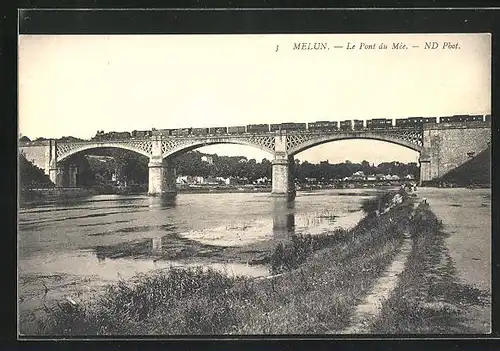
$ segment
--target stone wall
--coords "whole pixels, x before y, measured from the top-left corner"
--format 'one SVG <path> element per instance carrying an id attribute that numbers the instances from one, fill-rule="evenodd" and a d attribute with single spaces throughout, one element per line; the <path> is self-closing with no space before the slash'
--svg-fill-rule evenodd
<path id="1" fill-rule="evenodd" d="M 486 149 L 491 141 L 491 128 L 489 122 L 466 122 L 464 123 L 449 123 L 429 124 L 424 127 L 423 143 L 424 149 L 421 156 L 421 180 L 425 182 L 441 177 L 469 160 Z"/>

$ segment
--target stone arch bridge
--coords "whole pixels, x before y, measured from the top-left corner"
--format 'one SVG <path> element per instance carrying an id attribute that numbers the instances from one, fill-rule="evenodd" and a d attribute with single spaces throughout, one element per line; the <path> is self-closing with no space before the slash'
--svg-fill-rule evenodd
<path id="1" fill-rule="evenodd" d="M 294 178 L 292 172 L 295 155 L 314 146 L 329 142 L 350 139 L 368 139 L 384 141 L 412 149 L 420 154 L 420 181 L 428 181 L 441 176 L 467 161 L 471 156 L 486 149 L 491 138 L 491 128 L 489 122 L 476 121 L 459 123 L 428 123 L 421 129 L 392 128 L 381 130 L 340 131 L 330 132 L 284 132 L 252 134 L 193 136 L 156 136 L 140 139 L 129 139 L 123 140 L 64 142 L 53 140 L 26 142 L 19 145 L 20 150 L 28 160 L 40 167 L 57 186 L 75 185 L 75 170 L 65 162 L 73 155 L 97 148 L 120 148 L 139 153 L 149 158 L 149 187 L 148 192 L 151 196 L 176 195 L 175 176 L 172 160 L 176 155 L 204 146 L 219 144 L 239 144 L 255 147 L 270 154 L 272 160 L 272 194 L 291 198 L 295 197 Z"/>

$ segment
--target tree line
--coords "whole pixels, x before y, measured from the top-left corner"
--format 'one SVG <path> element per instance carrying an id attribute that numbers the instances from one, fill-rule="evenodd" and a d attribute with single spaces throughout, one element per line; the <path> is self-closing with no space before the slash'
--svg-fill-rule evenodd
<path id="1" fill-rule="evenodd" d="M 190 176 L 236 178 L 246 178 L 250 183 L 263 178 L 271 179 L 272 173 L 272 162 L 264 158 L 261 162 L 241 156 L 220 156 L 216 154 L 209 155 L 196 151 L 191 151 L 177 157 L 173 160 L 177 175 Z M 148 157 L 125 150 L 117 149 L 105 149 L 99 151 L 99 155 L 109 157 L 107 162 L 102 162 L 102 159 L 80 156 L 76 159 L 72 158 L 72 162 L 79 165 L 79 182 L 83 185 L 90 185 L 96 182 L 103 182 L 114 174 L 118 181 L 139 184 L 146 184 L 148 180 Z M 326 181 L 348 177 L 359 171 L 363 171 L 365 175 L 371 174 L 396 175 L 403 177 L 409 174 L 418 177 L 418 167 L 417 163 L 385 162 L 376 166 L 366 161 L 355 163 L 348 161 L 336 164 L 331 164 L 326 161 L 315 164 L 305 161 L 296 160 L 294 166 L 294 172 L 299 181 L 305 182 L 308 177 Z M 213 159 L 211 163 L 202 160 L 202 156 L 207 156 Z"/>
<path id="2" fill-rule="evenodd" d="M 112 178 L 126 184 L 146 184 L 148 180 L 148 158 L 130 151 L 114 148 L 96 150 L 94 154 L 98 156 L 105 156 L 100 158 L 77 154 L 67 161 L 78 166 L 78 185 L 83 186 L 91 186 L 110 182 Z M 261 162 L 241 156 L 220 156 L 216 154 L 209 155 L 196 151 L 190 151 L 173 159 L 177 175 L 211 177 L 228 177 L 246 178 L 250 183 L 262 178 L 272 179 L 272 162 L 264 158 Z M 299 181 L 304 182 L 309 178 L 327 181 L 348 177 L 359 171 L 363 171 L 365 175 L 372 174 L 396 175 L 403 177 L 409 174 L 418 177 L 418 167 L 416 163 L 384 162 L 376 166 L 366 161 L 355 163 L 348 161 L 331 165 L 327 160 L 316 164 L 306 161 L 302 162 L 297 159 L 294 165 L 294 172 Z M 21 182 L 46 184 L 48 179 L 41 170 L 31 167 L 26 159 L 21 158 L 20 167 Z M 211 163 L 202 160 L 202 156 L 207 156 L 213 159 Z"/>

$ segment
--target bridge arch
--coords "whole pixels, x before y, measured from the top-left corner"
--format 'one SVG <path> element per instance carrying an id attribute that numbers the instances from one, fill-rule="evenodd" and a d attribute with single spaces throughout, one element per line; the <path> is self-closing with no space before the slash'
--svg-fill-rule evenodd
<path id="1" fill-rule="evenodd" d="M 61 162 L 76 154 L 80 153 L 84 151 L 95 149 L 110 148 L 114 148 L 128 150 L 142 155 L 147 157 L 148 159 L 152 157 L 151 153 L 136 147 L 129 145 L 125 144 L 111 143 L 94 143 L 92 144 L 85 144 L 74 146 L 69 149 L 60 152 L 62 153 L 60 154 L 58 149 L 57 163 Z"/>
<path id="2" fill-rule="evenodd" d="M 178 145 L 175 146 L 166 150 L 165 151 L 162 156 L 164 158 L 177 156 L 183 153 L 191 151 L 205 146 L 225 144 L 233 144 L 253 147 L 258 149 L 267 153 L 272 157 L 274 157 L 274 137 L 272 137 L 272 144 L 270 140 L 264 143 L 252 142 L 253 141 L 237 138 L 219 139 L 211 140 L 213 139 L 199 140 L 189 143 Z"/>
<path id="3" fill-rule="evenodd" d="M 415 142 L 406 140 L 399 138 L 380 134 L 372 133 L 364 133 L 362 134 L 340 134 L 325 136 L 320 136 L 316 138 L 313 138 L 298 144 L 292 146 L 288 149 L 288 153 L 291 157 L 301 152 L 316 146 L 330 142 L 345 140 L 357 139 L 374 140 L 382 141 L 402 146 L 417 152 L 421 154 L 423 147 Z"/>

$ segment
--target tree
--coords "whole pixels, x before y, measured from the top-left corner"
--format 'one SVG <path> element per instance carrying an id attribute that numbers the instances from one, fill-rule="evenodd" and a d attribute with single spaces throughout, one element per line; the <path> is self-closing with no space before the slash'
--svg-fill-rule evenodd
<path id="1" fill-rule="evenodd" d="M 54 185 L 50 180 L 48 176 L 44 173 L 42 169 L 33 164 L 25 158 L 25 156 L 21 154 L 19 157 L 19 185 L 21 189 L 27 189 L 37 187 L 49 187 Z"/>
<path id="2" fill-rule="evenodd" d="M 365 175 L 372 174 L 374 173 L 374 169 L 373 168 L 368 161 L 364 160 L 363 160 L 361 164 L 361 169 Z"/>

